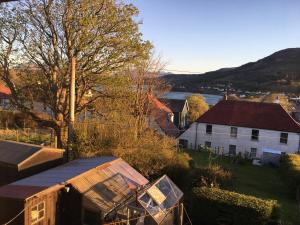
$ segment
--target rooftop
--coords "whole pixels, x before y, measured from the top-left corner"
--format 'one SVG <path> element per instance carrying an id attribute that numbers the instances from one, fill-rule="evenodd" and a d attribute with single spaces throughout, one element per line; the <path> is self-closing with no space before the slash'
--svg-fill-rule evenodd
<path id="1" fill-rule="evenodd" d="M 244 127 L 272 130 L 288 132 L 300 133 L 300 125 L 284 110 L 280 104 L 272 103 L 266 103 L 245 101 L 229 100 L 223 100 L 218 103 L 199 118 L 196 122 L 203 123 L 225 125 L 231 126 Z"/>
<path id="2" fill-rule="evenodd" d="M 36 153 L 42 150 L 57 151 L 61 152 L 65 151 L 61 149 L 57 149 L 44 146 L 34 145 L 30 144 L 11 141 L 8 141 L 0 140 L 0 162 L 13 165 L 17 165 L 21 163 L 25 160 L 32 156 Z"/>
<path id="3" fill-rule="evenodd" d="M 176 113 L 178 112 L 182 112 L 183 109 L 187 101 L 188 100 L 182 99 L 173 99 L 161 98 L 160 101 L 161 101 L 172 110 L 172 112 Z"/>

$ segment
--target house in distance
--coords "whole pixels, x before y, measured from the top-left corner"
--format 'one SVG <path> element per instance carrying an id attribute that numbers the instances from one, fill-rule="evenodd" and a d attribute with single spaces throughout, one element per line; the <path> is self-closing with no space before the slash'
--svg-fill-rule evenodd
<path id="1" fill-rule="evenodd" d="M 188 101 L 185 99 L 173 99 L 161 98 L 160 101 L 162 101 L 166 106 L 170 108 L 174 115 L 174 124 L 181 130 L 185 128 L 188 124 L 188 114 L 189 108 Z"/>
<path id="2" fill-rule="evenodd" d="M 289 153 L 299 152 L 300 130 L 300 125 L 284 110 L 280 104 L 272 103 L 265 103 L 245 101 L 229 100 L 223 100 L 217 104 L 205 113 L 182 134 L 178 139 L 181 144 L 188 148 L 194 149 L 198 149 L 202 146 L 210 147 L 220 152 L 231 155 L 241 154 L 252 158 L 262 158 L 266 149 L 266 155 L 270 153 L 270 149 L 274 152 Z"/>
<path id="3" fill-rule="evenodd" d="M 50 168 L 54 167 L 63 163 L 64 150 L 42 146 L 29 144 L 10 141 L 4 141 L 0 140 L 0 185 L 7 184 L 17 180 L 40 172 Z"/>

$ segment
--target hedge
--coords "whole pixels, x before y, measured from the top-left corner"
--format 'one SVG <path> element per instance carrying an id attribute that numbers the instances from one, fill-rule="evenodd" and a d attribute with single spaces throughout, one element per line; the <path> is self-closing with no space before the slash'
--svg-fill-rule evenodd
<path id="1" fill-rule="evenodd" d="M 258 198 L 224 190 L 215 188 L 202 187 L 198 187 L 193 189 L 194 199 L 192 206 L 192 212 L 195 222 L 207 225 L 225 224 L 240 225 L 262 225 L 266 224 L 271 221 L 279 218 L 279 214 L 277 204 L 277 202 L 273 200 L 265 200 Z"/>
<path id="2" fill-rule="evenodd" d="M 287 154 L 282 157 L 280 165 L 280 169 L 283 176 L 283 178 L 286 182 L 288 186 L 294 195 L 296 196 L 297 190 L 299 187 L 300 189 L 300 155 L 296 154 Z"/>

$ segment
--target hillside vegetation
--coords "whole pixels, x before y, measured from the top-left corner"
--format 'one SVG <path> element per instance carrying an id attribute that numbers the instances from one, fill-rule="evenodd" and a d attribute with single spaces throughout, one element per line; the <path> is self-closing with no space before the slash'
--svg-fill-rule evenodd
<path id="1" fill-rule="evenodd" d="M 289 48 L 276 52 L 273 54 L 255 62 L 251 62 L 235 68 L 225 68 L 215 71 L 199 74 L 188 75 L 184 74 L 170 74 L 163 77 L 172 85 L 174 90 L 191 91 L 199 91 L 201 86 L 218 85 L 227 85 L 230 83 L 235 88 L 245 90 L 254 91 L 258 90 L 261 91 L 294 92 L 300 92 L 300 48 Z"/>

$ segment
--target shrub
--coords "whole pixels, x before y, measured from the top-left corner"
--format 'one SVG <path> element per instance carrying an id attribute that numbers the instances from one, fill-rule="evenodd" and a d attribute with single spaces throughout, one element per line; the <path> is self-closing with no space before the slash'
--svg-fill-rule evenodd
<path id="1" fill-rule="evenodd" d="M 291 189 L 292 193 L 296 193 L 298 188 L 300 188 L 300 155 L 296 154 L 287 154 L 283 156 L 282 157 L 280 165 L 280 169 L 283 176 L 283 178 L 286 182 L 289 188 Z"/>
<path id="2" fill-rule="evenodd" d="M 278 214 L 278 209 L 276 201 L 270 200 L 265 200 L 254 197 L 215 188 L 200 187 L 200 188 L 193 188 L 194 199 L 192 211 L 192 215 L 195 224 L 203 224 L 210 225 L 221 224 L 244 225 L 263 225 L 268 223 L 272 219 L 276 218 Z"/>
<path id="3" fill-rule="evenodd" d="M 232 186 L 233 177 L 231 171 L 228 170 L 218 165 L 214 164 L 207 166 L 209 167 L 195 169 L 192 173 L 193 181 L 193 186 L 196 187 L 204 186 L 209 187 L 227 188 Z"/>

